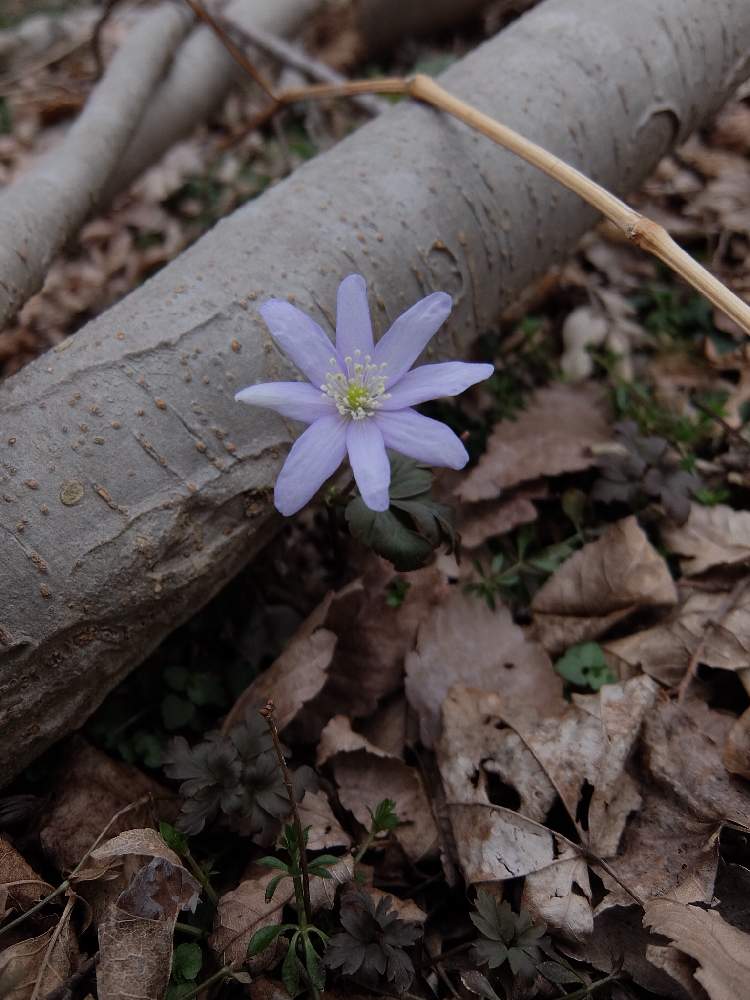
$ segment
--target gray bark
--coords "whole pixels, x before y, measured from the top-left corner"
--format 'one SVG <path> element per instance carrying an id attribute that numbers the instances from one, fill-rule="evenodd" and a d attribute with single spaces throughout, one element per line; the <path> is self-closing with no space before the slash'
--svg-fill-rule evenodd
<path id="1" fill-rule="evenodd" d="M 0 759 L 7 779 L 57 737 L 82 723 L 114 685 L 258 551 L 276 523 L 271 503 L 272 486 L 294 428 L 271 413 L 233 404 L 233 392 L 247 384 L 291 374 L 256 313 L 263 297 L 288 295 L 331 329 L 337 283 L 354 269 L 368 276 L 376 325 L 382 329 L 398 312 L 434 288 L 452 293 L 456 307 L 431 356 L 462 356 L 472 340 L 522 288 L 567 252 L 595 217 L 580 201 L 488 141 L 426 107 L 403 103 L 222 222 L 158 275 L 66 342 L 0 386 L 0 594 Z M 666 151 L 712 113 L 750 71 L 750 5 L 740 0 L 548 0 L 443 75 L 445 86 L 559 154 L 620 194 L 634 188 Z"/>

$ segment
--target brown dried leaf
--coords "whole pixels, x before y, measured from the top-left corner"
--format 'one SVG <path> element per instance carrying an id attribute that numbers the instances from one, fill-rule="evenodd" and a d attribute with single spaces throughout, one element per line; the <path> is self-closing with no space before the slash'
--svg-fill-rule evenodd
<path id="1" fill-rule="evenodd" d="M 0 834 L 0 893 L 5 893 L 5 908 L 18 907 L 22 912 L 51 892 L 53 887 L 41 879 L 5 837 Z"/>
<path id="2" fill-rule="evenodd" d="M 337 644 L 337 635 L 322 626 L 327 616 L 333 595 L 329 595 L 301 625 L 283 652 L 269 669 L 262 672 L 239 697 L 225 719 L 222 728 L 224 733 L 243 720 L 249 708 L 262 708 L 269 699 L 273 700 L 278 731 L 283 731 L 297 716 L 305 705 L 319 694 L 327 680 L 327 672 L 331 664 Z"/>
<path id="3" fill-rule="evenodd" d="M 134 875 L 127 889 L 119 896 L 118 905 L 121 910 L 134 916 L 155 920 L 174 921 L 181 910 L 188 910 L 194 912 L 199 900 L 201 889 L 200 885 L 192 875 L 181 865 L 175 865 L 163 857 L 155 857 Z"/>
<path id="4" fill-rule="evenodd" d="M 591 904 L 591 890 L 587 862 L 571 848 L 549 867 L 528 874 L 525 880 L 521 904 L 532 916 L 536 922 L 544 922 L 550 930 L 570 940 L 586 940 L 595 929 Z"/>
<path id="5" fill-rule="evenodd" d="M 554 804 L 557 792 L 534 756 L 516 732 L 505 724 L 504 715 L 514 709 L 498 694 L 458 686 L 451 688 L 442 705 L 442 732 L 436 747 L 437 761 L 447 802 L 471 802 L 509 806 L 509 801 L 493 801 L 495 782 L 501 782 L 503 798 L 507 799 L 510 789 L 514 790 L 518 798 L 517 810 L 529 819 L 542 822 Z"/>
<path id="6" fill-rule="evenodd" d="M 750 995 L 750 936 L 726 923 L 718 913 L 666 898 L 650 900 L 645 909 L 644 925 L 672 940 L 676 948 L 695 959 L 701 967 L 693 974 L 706 990 L 711 1000 L 733 1000 Z"/>
<path id="7" fill-rule="evenodd" d="M 503 535 L 521 525 L 533 522 L 537 517 L 537 509 L 528 497 L 523 495 L 517 495 L 503 501 L 491 500 L 463 506 L 460 514 L 458 528 L 463 549 L 471 550 L 477 548 L 488 538 Z"/>
<path id="8" fill-rule="evenodd" d="M 547 868 L 554 863 L 563 844 L 553 833 L 542 826 L 506 808 L 475 803 L 449 803 L 448 808 L 459 860 L 466 881 L 470 884 L 508 880 Z"/>
<path id="9" fill-rule="evenodd" d="M 736 605 L 723 615 L 728 594 L 694 590 L 664 621 L 652 627 L 606 643 L 604 648 L 615 660 L 644 671 L 667 686 L 676 686 L 685 673 L 692 655 L 702 642 L 700 662 L 715 668 L 735 671 L 750 666 L 750 590 L 741 594 Z M 707 627 L 710 622 L 716 623 L 711 627 Z"/>
<path id="10" fill-rule="evenodd" d="M 437 832 L 430 805 L 418 771 L 397 758 L 380 749 L 352 730 L 348 718 L 339 715 L 330 720 L 322 734 L 318 750 L 318 764 L 331 763 L 342 806 L 350 811 L 364 828 L 369 828 L 371 821 L 370 813 L 384 797 L 395 801 L 395 810 L 403 824 L 393 832 L 411 861 L 416 861 L 432 851 L 437 843 Z"/>
<path id="11" fill-rule="evenodd" d="M 255 932 L 265 926 L 282 922 L 283 907 L 294 898 L 292 879 L 284 879 L 278 886 L 270 903 L 265 902 L 266 887 L 276 873 L 267 869 L 258 869 L 258 874 L 244 880 L 233 890 L 221 896 L 215 915 L 213 932 L 208 942 L 220 964 L 232 963 L 239 965 L 247 961 L 247 967 L 253 975 L 272 967 L 283 952 L 284 944 L 278 940 L 259 955 L 247 960 L 248 945 Z"/>
<path id="12" fill-rule="evenodd" d="M 644 730 L 645 763 L 653 777 L 695 815 L 708 822 L 731 821 L 750 828 L 750 791 L 743 781 L 727 773 L 722 760 L 722 751 L 734 720 L 733 716 L 715 711 L 697 699 L 682 703 L 663 699 L 646 720 Z"/>
<path id="13" fill-rule="evenodd" d="M 582 797 L 588 788 L 591 792 L 587 818 L 588 844 L 594 852 L 606 857 L 616 853 L 628 816 L 641 805 L 638 785 L 626 768 L 639 739 L 642 723 L 657 696 L 657 687 L 649 677 L 641 676 L 624 683 L 604 686 L 597 695 L 578 698 L 562 717 L 546 719 L 537 723 L 524 714 L 511 710 L 505 721 L 518 732 L 557 790 L 570 816 L 577 818 Z"/>
<path id="14" fill-rule="evenodd" d="M 677 601 L 677 590 L 666 563 L 650 543 L 634 517 L 629 517 L 608 527 L 599 538 L 571 556 L 562 565 L 534 596 L 532 608 L 540 640 L 547 650 L 557 653 L 577 643 L 596 638 L 640 608 L 674 605 Z"/>
<path id="15" fill-rule="evenodd" d="M 723 753 L 723 761 L 726 769 L 731 773 L 750 780 L 750 707 L 732 724 L 727 736 Z"/>
<path id="16" fill-rule="evenodd" d="M 500 492 L 525 481 L 584 469 L 592 465 L 591 447 L 609 441 L 611 436 L 600 387 L 590 384 L 573 386 L 557 384 L 537 391 L 517 420 L 506 420 L 497 425 L 488 440 L 486 452 L 458 489 L 461 500 L 474 502 L 496 497 Z"/>
<path id="17" fill-rule="evenodd" d="M 483 601 L 454 588 L 421 624 L 417 637 L 417 647 L 406 659 L 406 691 L 408 700 L 419 716 L 421 740 L 425 746 L 432 747 L 439 735 L 441 706 L 450 688 L 457 684 L 479 688 L 485 691 L 501 693 L 516 704 L 529 704 L 541 714 L 555 714 L 563 709 L 561 678 L 554 672 L 549 658 L 539 644 L 526 638 L 524 632 L 515 625 L 507 608 L 501 607 L 492 612 Z"/>
<path id="18" fill-rule="evenodd" d="M 680 526 L 664 523 L 661 533 L 664 543 L 672 551 L 681 556 L 681 566 L 684 573 L 693 576 L 717 566 L 735 565 L 750 560 L 750 511 L 737 511 L 725 505 L 705 506 L 693 503 L 687 523 Z"/>
<path id="19" fill-rule="evenodd" d="M 170 978 L 173 946 L 174 921 L 155 920 L 134 916 L 112 903 L 107 909 L 98 929 L 99 949 L 100 956 L 97 971 L 98 995 L 109 1000 L 162 1000 Z"/>
<path id="20" fill-rule="evenodd" d="M 607 906 L 596 913 L 594 920 L 594 931 L 585 943 L 576 942 L 574 948 L 567 945 L 562 949 L 569 956 L 588 963 L 606 974 L 612 974 L 621 960 L 624 969 L 640 987 L 648 991 L 649 996 L 667 997 L 671 1000 L 705 1000 L 705 994 L 693 980 L 693 990 L 687 991 L 670 977 L 668 972 L 652 962 L 649 955 L 654 939 L 643 927 L 641 909 L 628 900 L 627 905 Z"/>
<path id="21" fill-rule="evenodd" d="M 168 820 L 177 810 L 170 807 L 170 800 L 176 803 L 173 794 L 135 768 L 113 760 L 78 737 L 71 741 L 71 749 L 61 764 L 50 807 L 43 820 L 40 834 L 42 845 L 46 853 L 60 870 L 67 872 L 73 869 L 119 810 L 148 794 L 159 800 L 159 814 Z M 136 827 L 155 825 L 156 819 L 152 805 L 148 803 L 125 813 L 115 821 L 108 833 L 113 834 Z"/>
<path id="22" fill-rule="evenodd" d="M 315 742 L 330 717 L 343 711 L 353 718 L 371 715 L 381 700 L 399 689 L 403 680 L 404 658 L 413 647 L 419 622 L 436 600 L 443 583 L 443 576 L 434 566 L 409 574 L 410 587 L 401 605 L 395 609 L 387 603 L 388 587 L 396 575 L 383 560 L 372 557 L 366 561 L 363 576 L 326 599 L 311 619 L 338 638 L 325 683 L 317 695 L 309 701 L 288 728 L 286 736 L 291 742 Z"/>
<path id="23" fill-rule="evenodd" d="M 43 998 L 56 989 L 68 978 L 77 949 L 75 938 L 70 927 L 71 910 L 69 906 L 61 919 L 62 926 L 51 927 L 42 935 L 13 944 L 0 953 L 0 996 L 5 1000 L 31 1000 L 32 996 Z"/>
<path id="24" fill-rule="evenodd" d="M 303 828 L 309 828 L 308 841 L 308 850 L 327 850 L 334 847 L 350 847 L 351 839 L 336 820 L 325 792 L 321 790 L 316 792 L 306 792 L 304 799 L 298 806 L 298 811 Z"/>

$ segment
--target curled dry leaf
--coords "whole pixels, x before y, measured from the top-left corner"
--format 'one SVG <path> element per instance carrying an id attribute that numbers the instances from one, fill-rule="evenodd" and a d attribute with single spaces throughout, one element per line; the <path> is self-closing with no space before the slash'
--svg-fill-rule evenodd
<path id="1" fill-rule="evenodd" d="M 524 883 L 521 906 L 529 912 L 536 922 L 543 922 L 551 930 L 569 940 L 585 940 L 592 934 L 594 925 L 591 903 L 591 890 L 587 862 L 570 847 L 561 857 L 548 867 L 528 874 Z"/>
<path id="2" fill-rule="evenodd" d="M 17 908 L 23 911 L 51 892 L 53 887 L 40 878 L 37 874 L 6 838 L 0 835 L 0 891 L 5 897 L 5 909 Z M 1 917 L 3 908 L 0 908 Z"/>
<path id="3" fill-rule="evenodd" d="M 641 669 L 667 686 L 676 686 L 684 675 L 694 652 L 701 646 L 700 662 L 715 668 L 736 671 L 750 666 L 750 589 L 740 595 L 736 604 L 725 614 L 728 594 L 705 591 L 692 591 L 678 608 L 674 609 L 665 620 L 652 627 L 604 644 L 605 651 L 617 664 L 625 664 L 630 670 Z"/>
<path id="4" fill-rule="evenodd" d="M 30 1000 L 34 997 L 44 998 L 63 983 L 70 974 L 73 962 L 77 954 L 77 945 L 70 923 L 72 908 L 69 904 L 59 922 L 40 936 L 21 941 L 0 952 L 0 996 L 5 1000 Z"/>
<path id="5" fill-rule="evenodd" d="M 670 606 L 677 603 L 676 587 L 665 561 L 652 546 L 634 517 L 629 517 L 608 527 L 597 540 L 588 544 L 565 561 L 562 565 L 534 596 L 532 608 L 539 637 L 546 650 L 557 653 L 576 643 L 596 638 L 640 608 Z"/>
<path id="6" fill-rule="evenodd" d="M 50 806 L 42 821 L 40 837 L 45 853 L 61 871 L 68 872 L 73 869 L 119 810 L 149 794 L 159 801 L 160 818 L 170 819 L 177 811 L 177 803 L 173 794 L 135 768 L 113 760 L 77 737 L 72 740 L 70 750 L 61 763 Z M 155 824 L 154 806 L 148 803 L 118 817 L 108 832 L 112 835 L 128 829 Z"/>
<path id="7" fill-rule="evenodd" d="M 483 601 L 454 588 L 421 624 L 417 637 L 417 647 L 406 660 L 406 697 L 419 716 L 421 740 L 425 746 L 432 747 L 439 736 L 441 706 L 450 688 L 459 684 L 499 693 L 517 705 L 530 704 L 542 715 L 556 712 L 562 708 L 562 680 L 554 673 L 551 662 L 539 644 L 526 638 L 524 632 L 514 623 L 508 608 L 502 607 L 492 612 Z"/>
<path id="8" fill-rule="evenodd" d="M 395 802 L 395 810 L 402 823 L 393 833 L 412 862 L 417 861 L 435 848 L 437 840 L 437 832 L 430 805 L 419 773 L 400 759 L 380 749 L 352 730 L 349 720 L 343 716 L 336 716 L 328 723 L 321 736 L 317 758 L 319 766 L 330 762 L 338 789 L 341 805 L 350 811 L 363 827 L 369 828 L 372 822 L 370 812 L 386 796 Z"/>
<path id="9" fill-rule="evenodd" d="M 750 511 L 736 511 L 726 505 L 704 506 L 692 504 L 688 521 L 679 527 L 665 523 L 661 531 L 663 541 L 667 548 L 681 557 L 681 569 L 689 576 L 700 574 L 714 567 L 733 565 L 746 562 L 750 557 Z"/>
<path id="10" fill-rule="evenodd" d="M 269 699 L 273 700 L 278 730 L 282 731 L 296 718 L 302 708 L 320 692 L 325 684 L 336 646 L 337 635 L 323 627 L 334 595 L 328 595 L 300 626 L 283 652 L 269 669 L 262 672 L 239 697 L 225 719 L 221 730 L 226 734 L 235 725 L 244 719 L 248 710 L 263 707 Z"/>
<path id="11" fill-rule="evenodd" d="M 588 384 L 575 386 L 556 384 L 535 393 L 517 420 L 504 420 L 495 427 L 487 443 L 487 449 L 477 465 L 465 478 L 457 492 L 461 500 L 474 502 L 492 498 L 521 482 L 585 469 L 593 463 L 591 448 L 609 440 L 611 436 L 605 410 L 604 395 L 599 386 Z"/>
<path id="12" fill-rule="evenodd" d="M 643 921 L 651 930 L 672 940 L 675 947 L 697 961 L 699 966 L 694 975 L 712 1000 L 737 1000 L 750 995 L 750 936 L 728 924 L 717 912 L 682 903 L 668 898 L 658 898 L 650 901 L 646 906 Z"/>
<path id="13" fill-rule="evenodd" d="M 200 885 L 179 863 L 175 864 L 163 857 L 155 857 L 135 873 L 128 886 L 106 910 L 98 926 L 99 960 L 97 971 L 98 996 L 113 1000 L 130 1000 L 134 997 L 144 1000 L 162 1000 L 169 981 L 172 959 L 174 926 L 180 910 L 195 910 L 200 892 Z"/>

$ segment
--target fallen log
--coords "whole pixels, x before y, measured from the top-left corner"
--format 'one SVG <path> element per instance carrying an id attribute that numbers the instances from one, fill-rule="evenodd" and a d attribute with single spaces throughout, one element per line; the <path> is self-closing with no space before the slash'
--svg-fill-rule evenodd
<path id="1" fill-rule="evenodd" d="M 258 318 L 257 304 L 268 295 L 288 296 L 331 329 L 336 286 L 342 275 L 356 269 L 367 276 L 380 328 L 429 290 L 444 289 L 454 296 L 455 310 L 434 351 L 460 357 L 472 340 L 525 285 L 566 254 L 596 216 L 574 197 L 467 128 L 425 107 L 405 104 L 387 113 L 226 219 L 153 279 L 64 343 L 0 386 L 0 594 L 0 763 L 6 780 L 59 736 L 81 724 L 111 688 L 171 630 L 204 603 L 261 548 L 278 521 L 270 503 L 274 479 L 293 435 L 293 427 L 268 411 L 238 407 L 231 399 L 240 386 L 291 374 Z M 636 186 L 664 153 L 716 109 L 750 71 L 750 7 L 742 0 L 637 0 L 548 0 L 443 75 L 444 86 L 534 139 L 621 194 Z"/>

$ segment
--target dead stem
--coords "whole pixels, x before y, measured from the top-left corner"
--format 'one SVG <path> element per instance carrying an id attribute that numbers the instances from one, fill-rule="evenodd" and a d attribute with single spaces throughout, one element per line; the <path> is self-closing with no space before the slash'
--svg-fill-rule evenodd
<path id="1" fill-rule="evenodd" d="M 580 171 L 522 135 L 449 92 L 428 76 L 421 73 L 409 78 L 396 77 L 353 81 L 337 84 L 319 84 L 275 93 L 250 62 L 231 41 L 222 27 L 194 0 L 185 1 L 211 26 L 230 53 L 271 98 L 271 104 L 251 121 L 249 128 L 259 128 L 284 106 L 301 101 L 383 93 L 400 94 L 428 104 L 453 116 L 543 172 L 590 204 L 623 231 L 630 241 L 658 258 L 739 325 L 750 336 L 750 307 L 680 247 L 662 226 L 638 212 Z"/>
<path id="2" fill-rule="evenodd" d="M 306 847 L 303 829 L 298 810 L 290 773 L 285 760 L 274 718 L 274 704 L 270 699 L 260 713 L 267 723 L 271 735 L 286 789 L 290 804 L 299 852 L 304 906 L 304 916 L 308 925 L 312 924 L 312 913 L 310 897 L 310 878 L 308 868 Z"/>

